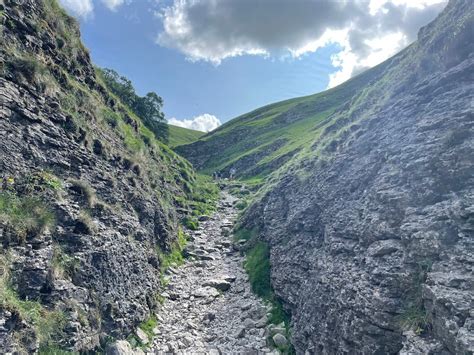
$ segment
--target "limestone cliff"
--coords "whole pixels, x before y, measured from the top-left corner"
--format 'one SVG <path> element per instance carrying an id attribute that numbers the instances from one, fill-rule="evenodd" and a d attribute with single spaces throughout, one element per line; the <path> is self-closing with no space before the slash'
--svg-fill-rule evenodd
<path id="1" fill-rule="evenodd" d="M 292 316 L 292 341 L 298 354 L 393 354 L 400 351 L 406 354 L 472 354 L 474 350 L 474 276 L 474 117 L 473 113 L 474 53 L 474 2 L 467 0 L 452 0 L 436 20 L 420 30 L 417 41 L 387 62 L 382 76 L 376 81 L 362 88 L 350 104 L 341 107 L 325 121 L 322 135 L 271 178 L 259 199 L 246 213 L 243 224 L 248 230 L 259 228 L 259 237 L 267 242 L 271 249 L 271 277 L 274 290 Z"/>
<path id="2" fill-rule="evenodd" d="M 89 350 L 98 348 L 113 338 L 123 338 L 130 334 L 136 325 L 150 317 L 157 302 L 157 294 L 160 283 L 160 253 L 169 252 L 176 245 L 179 215 L 185 213 L 196 181 L 190 165 L 156 140 L 153 135 L 117 98 L 110 94 L 96 75 L 88 53 L 81 43 L 78 25 L 75 20 L 65 14 L 54 0 L 8 0 L 0 2 L 1 31 L 0 124 L 0 346 L 2 352 L 15 351 L 27 353 L 51 349 Z"/>

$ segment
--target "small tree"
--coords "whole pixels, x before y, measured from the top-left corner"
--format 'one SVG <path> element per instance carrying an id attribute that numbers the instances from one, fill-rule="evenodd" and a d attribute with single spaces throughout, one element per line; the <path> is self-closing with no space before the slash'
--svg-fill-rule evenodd
<path id="1" fill-rule="evenodd" d="M 114 70 L 105 68 L 103 69 L 98 68 L 98 72 L 104 81 L 106 85 L 114 94 L 118 96 L 121 101 L 128 106 L 155 135 L 157 139 L 166 142 L 168 141 L 169 131 L 167 123 L 163 111 L 162 113 L 163 99 L 154 92 L 148 92 L 145 96 L 141 97 L 137 95 L 131 81 L 125 77 L 120 75 Z"/>

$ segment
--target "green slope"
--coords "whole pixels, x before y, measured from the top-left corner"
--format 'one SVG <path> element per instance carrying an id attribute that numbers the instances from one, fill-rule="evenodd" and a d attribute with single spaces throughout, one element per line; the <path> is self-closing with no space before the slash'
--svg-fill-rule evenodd
<path id="1" fill-rule="evenodd" d="M 204 132 L 198 131 L 172 125 L 169 125 L 169 136 L 168 145 L 171 147 L 182 145 L 189 144 L 196 141 L 206 133 Z"/>
<path id="2" fill-rule="evenodd" d="M 309 145 L 318 137 L 326 125 L 339 110 L 350 104 L 356 97 L 360 97 L 361 91 L 379 78 L 390 61 L 385 62 L 334 88 L 317 94 L 283 101 L 265 106 L 231 120 L 214 131 L 189 144 L 180 145 L 174 149 L 192 162 L 197 169 L 208 174 L 218 170 L 226 173 L 232 167 L 237 168 L 237 176 L 247 179 L 264 177 L 281 166 L 289 160 L 304 147 Z"/>

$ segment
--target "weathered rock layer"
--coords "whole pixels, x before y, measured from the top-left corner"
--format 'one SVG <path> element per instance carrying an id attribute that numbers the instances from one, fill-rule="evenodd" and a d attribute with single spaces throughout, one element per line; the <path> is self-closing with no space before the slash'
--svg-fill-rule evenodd
<path id="1" fill-rule="evenodd" d="M 178 215 L 174 198 L 184 200 L 193 182 L 192 170 L 188 163 L 154 140 L 136 117 L 132 117 L 123 105 L 110 95 L 96 76 L 87 51 L 80 42 L 78 25 L 60 9 L 55 1 L 9 0 L 0 2 L 2 29 L 0 95 L 0 199 L 0 347 L 2 351 L 36 352 L 40 346 L 81 350 L 94 349 L 111 339 L 127 336 L 137 324 L 149 318 L 158 303 L 156 297 L 160 284 L 160 268 L 157 251 L 168 252 L 176 239 Z M 35 229 L 29 225 L 41 223 L 33 218 L 48 216 L 46 208 L 56 221 Z M 37 205 L 18 211 L 13 206 L 30 206 L 26 203 Z M 22 221 L 20 216 L 29 214 L 32 220 Z M 25 226 L 22 234 L 18 225 Z M 47 319 L 54 323 L 43 324 Z"/>
<path id="2" fill-rule="evenodd" d="M 419 31 L 418 41 L 390 60 L 382 77 L 375 83 L 366 87 L 347 105 L 336 112 L 325 128 L 324 134 L 270 185 L 260 199 L 247 212 L 244 223 L 249 229 L 258 225 L 261 236 L 271 246 L 272 286 L 292 315 L 292 341 L 297 353 L 334 354 L 350 353 L 379 354 L 407 353 L 470 354 L 474 351 L 473 275 L 474 261 L 474 116 L 472 110 L 474 74 L 474 43 L 472 39 L 474 19 L 474 2 L 466 0 L 450 1 L 438 19 Z"/>

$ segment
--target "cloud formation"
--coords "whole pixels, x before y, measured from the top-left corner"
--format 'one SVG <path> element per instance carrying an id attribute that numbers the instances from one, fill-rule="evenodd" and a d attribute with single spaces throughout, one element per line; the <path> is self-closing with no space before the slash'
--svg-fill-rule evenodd
<path id="1" fill-rule="evenodd" d="M 197 116 L 192 119 L 179 120 L 175 118 L 168 119 L 169 124 L 181 127 L 187 128 L 204 132 L 208 132 L 213 130 L 220 126 L 221 124 L 220 120 L 216 116 L 207 113 Z"/>
<path id="2" fill-rule="evenodd" d="M 84 18 L 88 16 L 92 13 L 94 8 L 92 0 L 60 0 L 61 5 L 73 15 L 76 16 Z"/>
<path id="3" fill-rule="evenodd" d="M 330 76 L 329 86 L 337 85 L 363 70 L 379 63 L 401 49 L 416 38 L 418 29 L 433 19 L 446 4 L 447 0 L 348 0 L 344 1 L 322 0 L 174 0 L 173 4 L 162 9 L 159 15 L 163 24 L 163 31 L 158 35 L 157 42 L 161 45 L 179 50 L 192 60 L 203 60 L 218 64 L 224 59 L 243 55 L 284 56 L 289 54 L 296 57 L 312 52 L 331 43 L 337 44 L 341 51 L 332 57 L 332 63 L 338 70 Z"/>
<path id="4" fill-rule="evenodd" d="M 103 2 L 110 10 L 114 11 L 120 6 L 125 3 L 125 0 L 102 0 L 102 4 Z"/>
<path id="5" fill-rule="evenodd" d="M 94 5 L 93 0 L 60 0 L 60 2 L 65 9 L 69 11 L 73 15 L 78 17 L 85 18 L 91 16 L 94 10 Z M 117 8 L 126 2 L 132 1 L 130 0 L 101 0 L 102 3 L 109 9 L 113 11 L 117 10 Z"/>

